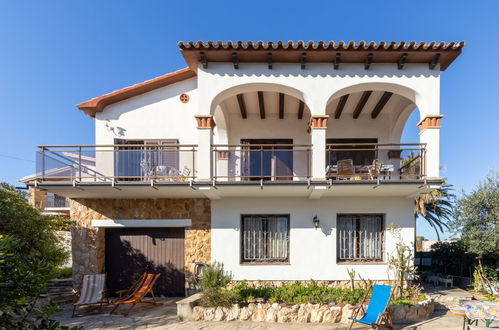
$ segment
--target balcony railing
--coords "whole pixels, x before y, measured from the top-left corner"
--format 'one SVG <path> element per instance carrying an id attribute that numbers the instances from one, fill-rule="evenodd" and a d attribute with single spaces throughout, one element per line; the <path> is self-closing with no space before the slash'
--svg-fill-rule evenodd
<path id="1" fill-rule="evenodd" d="M 309 181 L 312 177 L 312 146 L 291 144 L 261 144 L 213 145 L 211 161 L 198 165 L 196 145 L 146 143 L 108 145 L 56 146 L 41 146 L 36 159 L 36 180 L 41 181 L 66 181 L 82 183 L 151 182 L 173 183 L 195 181 L 198 166 L 210 166 L 211 176 L 214 181 Z M 426 178 L 426 145 L 422 144 L 345 143 L 340 144 L 327 144 L 325 170 L 327 179 L 336 180 L 421 180 Z"/>
<path id="2" fill-rule="evenodd" d="M 212 176 L 214 180 L 221 181 L 252 181 L 263 180 L 267 181 L 290 180 L 308 180 L 311 176 L 311 157 L 312 149 L 310 145 L 281 144 L 241 144 L 239 145 L 213 145 L 212 148 L 213 157 Z"/>
<path id="3" fill-rule="evenodd" d="M 40 146 L 36 160 L 37 171 L 36 176 L 39 181 L 70 181 L 85 182 L 150 181 L 179 182 L 193 180 L 196 175 L 196 145 L 162 144 L 140 144 L 100 145 L 70 146 Z"/>
<path id="4" fill-rule="evenodd" d="M 55 194 L 51 193 L 47 193 L 46 199 L 44 201 L 42 205 L 43 209 L 53 209 L 68 208 L 70 207 L 70 203 L 68 198 Z"/>
<path id="5" fill-rule="evenodd" d="M 342 143 L 340 144 L 327 144 L 326 149 L 326 175 L 329 179 L 348 180 L 420 180 L 425 178 L 426 174 L 426 144 L 407 144 L 360 143 Z"/>

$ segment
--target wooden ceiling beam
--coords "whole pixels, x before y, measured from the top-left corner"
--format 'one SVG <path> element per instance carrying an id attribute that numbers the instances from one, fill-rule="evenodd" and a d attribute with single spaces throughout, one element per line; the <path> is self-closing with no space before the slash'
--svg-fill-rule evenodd
<path id="1" fill-rule="evenodd" d="M 364 91 L 354 111 L 353 116 L 354 119 L 357 119 L 362 111 L 369 98 L 372 93 L 372 91 Z"/>
<path id="2" fill-rule="evenodd" d="M 207 69 L 208 67 L 208 62 L 206 56 L 207 55 L 203 52 L 200 52 L 200 56 L 199 60 L 201 63 L 204 69 Z"/>
<path id="3" fill-rule="evenodd" d="M 281 93 L 279 93 L 279 119 L 284 119 L 284 98 L 285 94 Z"/>
<path id="4" fill-rule="evenodd" d="M 389 100 L 393 94 L 392 92 L 384 92 L 380 99 L 376 105 L 371 113 L 371 118 L 375 119 L 383 109 L 386 104 Z"/>
<path id="5" fill-rule="evenodd" d="M 273 67 L 273 60 L 272 53 L 269 52 L 267 55 L 268 69 L 272 69 Z"/>
<path id="6" fill-rule="evenodd" d="M 347 101 L 349 96 L 349 94 L 346 94 L 341 97 L 336 108 L 335 113 L 335 119 L 339 119 Z"/>
<path id="7" fill-rule="evenodd" d="M 231 56 L 232 56 L 232 60 L 234 67 L 234 69 L 239 69 L 239 60 L 238 56 L 236 52 L 233 52 Z"/>
<path id="8" fill-rule="evenodd" d="M 403 53 L 405 54 L 402 54 L 398 61 L 397 65 L 398 69 L 398 70 L 402 70 L 404 66 L 407 61 L 408 53 Z"/>
<path id="9" fill-rule="evenodd" d="M 369 70 L 370 67 L 373 61 L 373 55 L 374 57 L 373 53 L 369 53 L 366 58 L 365 63 L 364 61 L 364 66 L 365 70 Z"/>
<path id="10" fill-rule="evenodd" d="M 239 106 L 241 115 L 243 119 L 245 119 L 247 118 L 247 114 L 243 94 L 237 94 L 237 99 Z"/>
<path id="11" fill-rule="evenodd" d="M 303 119 L 304 107 L 305 106 L 304 102 L 300 100 L 299 104 L 298 113 L 298 119 Z"/>
<path id="12" fill-rule="evenodd" d="M 339 65 L 341 61 L 341 53 L 336 53 L 335 57 L 333 61 L 333 66 L 335 70 L 339 69 Z"/>
<path id="13" fill-rule="evenodd" d="M 301 68 L 302 70 L 306 68 L 306 53 L 302 53 L 300 57 Z"/>
<path id="14" fill-rule="evenodd" d="M 440 61 L 440 58 L 441 54 L 439 53 L 435 55 L 432 59 L 429 64 L 429 69 L 432 70 L 433 70 Z"/>
<path id="15" fill-rule="evenodd" d="M 265 111 L 264 96 L 263 91 L 258 91 L 258 97 L 259 105 L 260 115 L 261 119 L 265 119 Z"/>

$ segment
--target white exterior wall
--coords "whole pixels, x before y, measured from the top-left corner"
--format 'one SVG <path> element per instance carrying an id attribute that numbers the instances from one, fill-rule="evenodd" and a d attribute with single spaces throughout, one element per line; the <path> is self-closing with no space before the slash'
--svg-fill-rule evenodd
<path id="1" fill-rule="evenodd" d="M 421 119 L 430 114 L 439 114 L 439 69 L 429 70 L 427 64 L 406 64 L 403 70 L 398 70 L 396 64 L 373 64 L 369 70 L 364 70 L 363 64 L 342 64 L 338 70 L 333 70 L 332 64 L 308 63 L 305 70 L 301 70 L 299 64 L 274 63 L 274 70 L 268 70 L 266 63 L 242 63 L 237 71 L 231 63 L 210 63 L 208 69 L 199 68 L 196 77 L 140 95 L 106 107 L 104 111 L 96 114 L 96 144 L 113 144 L 115 138 L 128 139 L 179 139 L 180 144 L 199 144 L 197 164 L 210 164 L 211 156 L 209 149 L 214 135 L 216 143 L 239 143 L 240 138 L 291 137 L 296 144 L 310 144 L 312 139 L 306 132 L 309 115 L 330 115 L 326 137 L 376 137 L 381 142 L 397 143 L 405 123 L 406 114 L 382 112 L 375 121 L 367 117 L 356 119 L 343 117 L 336 120 L 328 107 L 332 100 L 346 94 L 365 90 L 390 91 L 403 96 L 418 106 Z M 214 134 L 197 131 L 194 115 L 215 114 L 216 107 L 226 99 L 239 93 L 255 92 L 260 90 L 281 92 L 306 102 L 305 119 L 299 120 L 287 117 L 283 120 L 270 118 L 263 120 L 250 114 L 245 121 L 235 114 L 225 115 L 226 122 L 214 128 Z M 426 165 L 429 177 L 438 177 L 439 165 L 439 130 L 421 134 L 421 141 L 428 144 Z M 314 147 L 313 177 L 324 178 L 323 145 L 317 142 Z M 97 154 L 98 171 L 110 175 L 113 169 L 102 165 L 112 163 L 112 153 Z M 183 92 L 191 97 L 187 104 L 180 103 L 179 96 Z M 205 168 L 198 168 L 206 170 L 199 174 L 200 179 L 209 179 L 210 172 Z M 323 133 L 316 135 L 313 140 L 322 139 Z M 115 130 L 107 128 L 106 123 Z M 226 132 L 219 131 L 223 127 Z"/>
<path id="2" fill-rule="evenodd" d="M 338 213 L 367 214 L 385 214 L 385 226 L 393 223 L 396 227 L 400 228 L 403 241 L 412 248 L 415 234 L 413 208 L 413 200 L 404 198 L 333 198 L 317 200 L 311 200 L 300 198 L 246 199 L 232 199 L 212 200 L 212 261 L 222 261 L 227 270 L 233 272 L 235 280 L 348 280 L 347 268 L 354 269 L 363 279 L 386 280 L 395 278 L 389 272 L 386 264 L 362 264 L 336 265 L 336 217 Z M 241 214 L 290 214 L 290 265 L 240 265 L 240 232 Z M 388 254 L 394 251 L 397 240 L 391 233 L 385 231 L 385 262 Z M 320 220 L 320 229 L 315 229 L 312 220 L 316 214 Z"/>
<path id="3" fill-rule="evenodd" d="M 198 101 L 197 79 L 195 77 L 107 106 L 103 112 L 97 113 L 95 117 L 96 127 L 96 145 L 110 145 L 115 144 L 115 139 L 178 139 L 180 144 L 198 144 L 197 129 L 195 117 L 197 113 Z M 114 168 L 113 153 L 111 148 L 101 148 L 109 151 L 97 152 L 96 157 L 97 172 L 107 175 L 112 175 Z M 185 165 L 192 169 L 192 157 L 190 153 L 180 152 L 180 169 Z M 189 102 L 184 104 L 179 99 L 179 95 L 186 92 L 190 98 Z M 109 129 L 106 124 L 115 130 Z"/>
<path id="4" fill-rule="evenodd" d="M 299 64 L 274 63 L 272 71 L 268 69 L 266 63 L 242 63 L 236 71 L 231 63 L 209 63 L 208 69 L 198 68 L 199 105 L 198 114 L 214 114 L 217 106 L 227 98 L 242 93 L 262 90 L 285 93 L 304 101 L 312 115 L 327 115 L 327 106 L 334 99 L 346 94 L 367 90 L 392 92 L 406 98 L 418 107 L 421 119 L 428 115 L 440 113 L 440 72 L 438 67 L 431 71 L 426 64 L 406 64 L 403 70 L 398 70 L 396 64 L 384 64 L 374 63 L 369 70 L 365 70 L 363 64 L 341 64 L 339 70 L 333 70 L 332 64 L 313 63 L 307 65 L 305 70 L 301 70 Z M 359 126 L 360 120 L 351 121 L 353 129 L 361 131 L 368 127 L 380 133 L 380 142 L 386 138 L 390 143 L 397 143 L 405 122 L 399 114 L 385 120 L 377 119 L 382 122 L 378 128 L 373 121 Z M 439 144 L 435 140 L 422 137 L 421 142 L 428 143 L 426 165 L 429 176 L 437 177 L 439 169 Z M 313 148 L 317 161 L 313 163 L 313 177 L 323 177 L 324 169 L 322 165 L 323 151 L 322 145 L 316 144 Z M 334 135 L 334 119 L 332 115 L 328 124 L 328 136 Z M 349 135 L 357 134 L 346 128 L 341 128 Z M 384 128 L 385 123 L 388 127 Z"/>

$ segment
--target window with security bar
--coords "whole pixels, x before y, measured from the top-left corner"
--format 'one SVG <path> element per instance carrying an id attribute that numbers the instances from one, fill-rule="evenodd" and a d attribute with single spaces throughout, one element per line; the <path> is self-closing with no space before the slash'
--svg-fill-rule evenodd
<path id="1" fill-rule="evenodd" d="M 367 214 L 363 215 L 345 214 L 340 214 L 337 218 L 337 258 L 339 262 L 376 262 L 383 261 L 384 245 L 384 222 L 383 215 L 377 215 Z"/>
<path id="2" fill-rule="evenodd" d="M 289 232 L 290 226 L 289 219 L 289 215 L 242 215 L 241 248 L 241 263 L 276 263 L 289 261 Z"/>

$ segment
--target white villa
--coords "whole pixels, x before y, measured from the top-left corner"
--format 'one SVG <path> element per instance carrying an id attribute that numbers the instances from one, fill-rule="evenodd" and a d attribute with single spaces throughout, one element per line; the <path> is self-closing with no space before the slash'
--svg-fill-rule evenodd
<path id="1" fill-rule="evenodd" d="M 31 189 L 70 198 L 70 215 L 73 222 L 73 273 L 76 284 L 84 273 L 107 272 L 109 292 L 125 287 L 145 271 L 161 272 L 156 289 L 162 295 L 183 296 L 193 285 L 192 274 L 198 265 L 219 260 L 236 280 L 265 281 L 323 280 L 328 281 L 348 281 L 347 268 L 355 270 L 363 279 L 390 281 L 387 260 L 399 238 L 412 247 L 415 239 L 414 199 L 440 186 L 444 183 L 439 174 L 440 122 L 440 75 L 460 54 L 464 43 L 447 43 L 280 42 L 179 42 L 179 48 L 187 64 L 186 68 L 84 102 L 77 107 L 95 120 L 95 145 L 71 145 L 39 146 L 36 175 L 23 180 Z M 409 117 L 416 108 L 419 113 L 419 141 L 401 144 L 401 135 Z M 392 224 L 400 229 L 400 238 L 385 229 Z"/>

